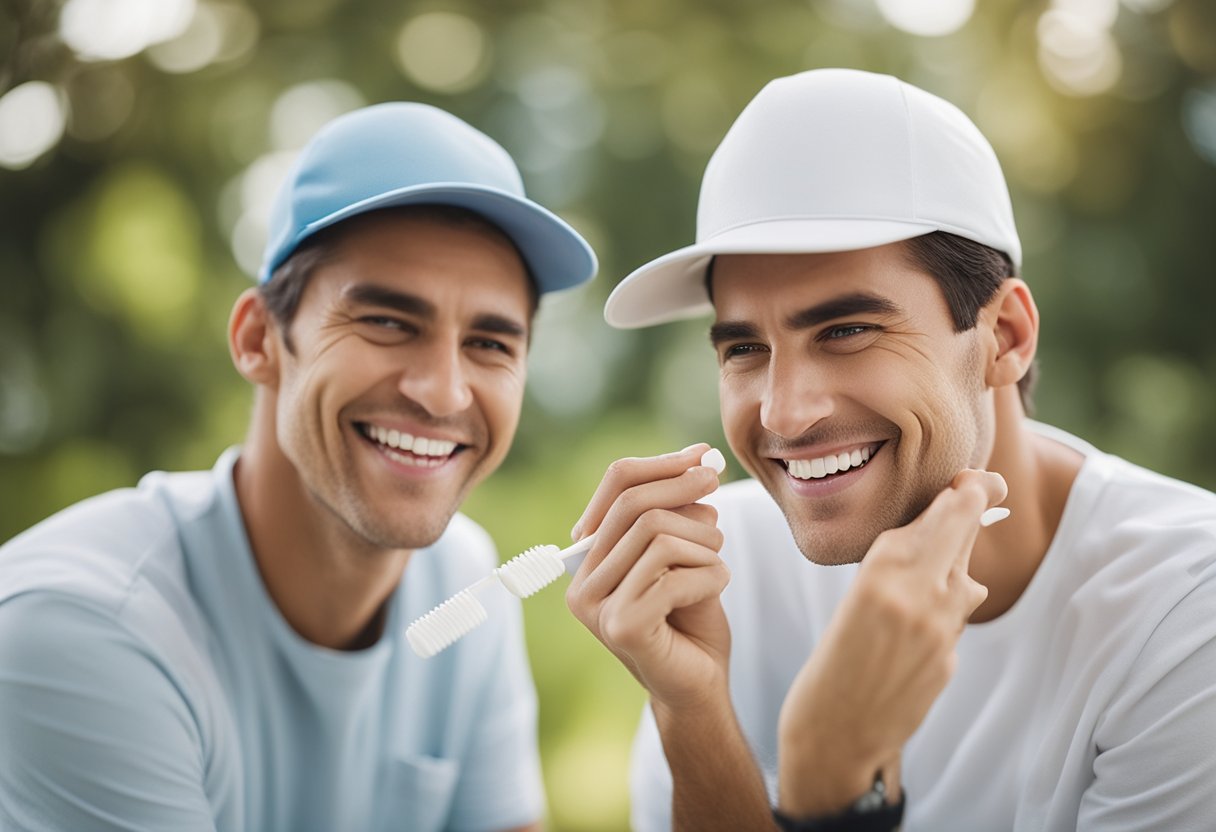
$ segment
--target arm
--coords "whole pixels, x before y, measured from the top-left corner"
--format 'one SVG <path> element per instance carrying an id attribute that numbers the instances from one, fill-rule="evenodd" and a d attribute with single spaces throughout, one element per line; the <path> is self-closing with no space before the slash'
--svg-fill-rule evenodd
<path id="1" fill-rule="evenodd" d="M 722 543 L 713 508 L 695 502 L 717 488 L 717 473 L 696 464 L 708 446 L 697 445 L 678 453 L 653 458 L 621 460 L 612 465 L 576 527 L 576 538 L 596 531 L 597 540 L 569 586 L 568 601 L 573 612 L 648 690 L 673 779 L 674 828 L 704 830 L 767 829 L 772 824 L 763 782 L 735 720 L 728 687 L 729 631 L 719 597 L 730 575 L 717 555 Z"/>
<path id="2" fill-rule="evenodd" d="M 965 470 L 909 525 L 881 533 L 866 554 L 854 582 L 815 649 L 788 692 L 779 721 L 779 809 L 794 818 L 837 814 L 870 789 L 876 775 L 882 773 L 890 802 L 898 801 L 900 791 L 898 768 L 903 747 L 953 674 L 957 641 L 970 615 L 985 600 L 988 591 L 969 577 L 967 569 L 983 510 L 1005 499 L 1005 485 L 999 475 Z"/>
<path id="3" fill-rule="evenodd" d="M 205 766 L 196 721 L 177 688 L 141 646 L 110 617 L 54 595 L 30 593 L 0 603 L 0 738 L 0 827 L 27 830 L 89 829 L 94 830 L 177 830 L 215 832 L 215 820 L 205 785 Z"/>

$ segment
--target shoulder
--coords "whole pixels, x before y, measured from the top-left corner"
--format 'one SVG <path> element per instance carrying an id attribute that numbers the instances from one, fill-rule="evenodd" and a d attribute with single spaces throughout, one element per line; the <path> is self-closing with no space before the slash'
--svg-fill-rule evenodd
<path id="1" fill-rule="evenodd" d="M 45 589 L 87 597 L 96 603 L 116 608 L 122 604 L 133 582 L 157 551 L 176 549 L 175 525 L 171 515 L 153 493 L 141 488 L 114 491 L 91 498 L 61 511 L 11 540 L 0 549 L 0 602 L 23 592 Z"/>
<path id="2" fill-rule="evenodd" d="M 1088 462 L 1077 482 L 1095 494 L 1082 522 L 1071 534 L 1081 550 L 1104 561 L 1104 565 L 1120 571 L 1129 570 L 1152 582 L 1166 581 L 1187 588 L 1216 579 L 1216 495 L 1199 487 L 1162 475 L 1113 456 L 1102 455 Z"/>
<path id="3" fill-rule="evenodd" d="M 92 645 L 91 632 L 103 639 L 109 628 L 126 639 L 146 645 L 149 655 L 171 656 L 185 644 L 199 643 L 201 622 L 190 586 L 182 541 L 181 495 L 209 492 L 191 473 L 147 477 L 138 488 L 108 492 L 73 506 L 40 523 L 0 548 L 0 613 L 0 626 L 28 633 L 31 626 L 24 617 L 35 616 L 42 631 L 55 633 L 49 620 L 62 618 L 65 627 L 93 617 L 93 626 L 81 628 L 83 643 Z M 17 602 L 25 612 L 20 616 L 7 610 Z M 64 642 L 47 641 L 61 651 Z"/>

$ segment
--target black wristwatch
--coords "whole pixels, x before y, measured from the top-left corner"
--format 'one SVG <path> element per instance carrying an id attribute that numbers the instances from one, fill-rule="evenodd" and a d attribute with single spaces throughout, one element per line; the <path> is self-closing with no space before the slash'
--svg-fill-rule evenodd
<path id="1" fill-rule="evenodd" d="M 899 828 L 903 818 L 906 799 L 902 791 L 898 803 L 887 803 L 885 785 L 880 776 L 876 778 L 871 788 L 844 811 L 833 815 L 809 818 L 792 818 L 774 808 L 772 817 L 782 832 L 893 832 Z"/>

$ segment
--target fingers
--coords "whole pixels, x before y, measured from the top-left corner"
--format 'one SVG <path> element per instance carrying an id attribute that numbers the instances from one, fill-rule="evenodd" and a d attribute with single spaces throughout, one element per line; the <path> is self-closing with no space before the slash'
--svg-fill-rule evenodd
<path id="1" fill-rule="evenodd" d="M 710 447 L 704 443 L 697 443 L 680 451 L 649 458 L 627 458 L 618 460 L 611 464 L 584 512 L 572 530 L 572 537 L 575 541 L 596 530 L 618 497 L 628 489 L 649 482 L 677 477 L 699 462 L 700 458 Z"/>
<path id="2" fill-rule="evenodd" d="M 700 565 L 699 561 L 685 562 L 677 559 L 682 550 L 668 541 L 679 540 L 709 553 L 715 560 L 723 542 L 722 532 L 716 526 L 686 515 L 701 514 L 700 510 L 687 506 L 676 510 L 650 509 L 637 518 L 609 551 L 599 551 L 599 541 L 577 572 L 571 585 L 579 595 L 591 600 L 603 598 L 612 593 L 634 572 L 647 573 L 641 561 L 649 559 L 650 579 L 664 569 L 679 565 Z M 667 546 L 655 545 L 664 538 Z M 716 514 L 710 506 L 700 506 L 705 509 Z M 592 563 L 590 554 L 595 554 L 598 558 Z"/>
<path id="3" fill-rule="evenodd" d="M 718 487 L 718 476 L 711 468 L 694 465 L 675 476 L 631 486 L 617 495 L 605 514 L 596 526 L 587 525 L 582 527 L 583 531 L 596 533 L 596 541 L 576 573 L 575 579 L 596 569 L 607 555 L 647 512 L 656 509 L 671 511 L 683 510 L 685 519 L 695 525 L 694 515 L 704 513 L 702 509 L 685 508 L 711 493 Z M 659 528 L 650 528 L 651 537 Z"/>
<path id="4" fill-rule="evenodd" d="M 727 569 L 718 556 L 718 548 L 703 545 L 687 539 L 661 534 L 653 540 L 643 555 L 623 577 L 614 593 L 623 599 L 639 599 L 657 590 L 677 572 L 704 567 Z M 679 603 L 673 603 L 673 607 L 684 606 Z"/>
<path id="5" fill-rule="evenodd" d="M 966 469 L 956 476 L 949 487 L 940 492 L 927 509 L 906 528 L 917 537 L 933 540 L 924 555 L 937 569 L 937 574 L 946 574 L 952 570 L 966 571 L 977 534 L 980 528 L 980 517 L 986 509 L 1004 500 L 1007 495 L 1007 485 L 1000 475 L 993 472 Z"/>
<path id="6" fill-rule="evenodd" d="M 644 559 L 603 607 L 600 614 L 602 638 L 615 648 L 631 653 L 655 649 L 654 635 L 673 613 L 719 597 L 729 581 L 731 575 L 724 563 L 711 551 L 682 540 L 667 538 L 650 551 L 665 549 L 662 560 L 674 559 L 682 564 L 657 570 Z"/>

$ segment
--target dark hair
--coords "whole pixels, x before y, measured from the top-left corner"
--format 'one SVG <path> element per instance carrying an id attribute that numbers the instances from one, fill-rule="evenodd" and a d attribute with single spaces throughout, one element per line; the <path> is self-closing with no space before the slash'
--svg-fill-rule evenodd
<path id="1" fill-rule="evenodd" d="M 976 326 L 980 309 L 992 300 L 1005 279 L 1016 276 L 1011 260 L 1006 254 L 983 244 L 943 231 L 936 231 L 905 241 L 905 249 L 913 264 L 935 278 L 946 300 L 956 332 L 963 332 Z M 1038 373 L 1038 366 L 1035 360 L 1017 384 L 1025 413 L 1033 415 L 1033 392 Z M 712 301 L 712 281 L 715 259 L 711 258 L 706 270 L 705 285 L 707 293 Z"/>
<path id="2" fill-rule="evenodd" d="M 535 314 L 539 301 L 539 290 L 527 262 L 510 237 L 496 225 L 475 211 L 457 206 L 438 204 L 425 204 L 388 208 L 362 214 L 320 230 L 301 243 L 257 290 L 267 310 L 282 330 L 284 343 L 290 352 L 294 352 L 290 329 L 305 289 L 318 268 L 333 259 L 338 250 L 342 237 L 365 218 L 389 212 L 404 216 L 428 219 L 448 225 L 479 230 L 506 241 L 516 250 L 525 267 L 531 314 Z"/>
<path id="3" fill-rule="evenodd" d="M 979 311 L 992 300 L 1005 280 L 1017 274 L 1007 254 L 982 244 L 944 231 L 937 231 L 907 240 L 905 249 L 914 265 L 936 278 L 946 301 L 957 333 L 972 329 L 977 323 Z M 1037 361 L 1032 363 L 1018 383 L 1019 392 L 1025 413 L 1033 415 L 1033 393 L 1038 373 Z"/>

